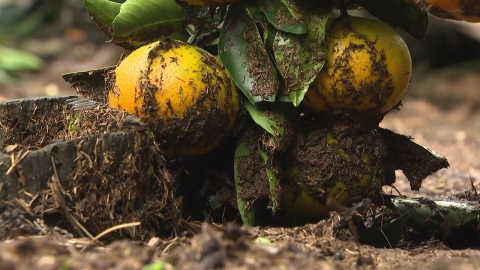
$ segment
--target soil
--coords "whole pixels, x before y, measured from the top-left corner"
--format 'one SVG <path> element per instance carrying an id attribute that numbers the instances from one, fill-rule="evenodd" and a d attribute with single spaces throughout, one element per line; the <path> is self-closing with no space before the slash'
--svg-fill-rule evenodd
<path id="1" fill-rule="evenodd" d="M 200 222 L 193 222 L 189 225 L 198 233 L 184 232 L 173 238 L 153 238 L 144 242 L 121 240 L 107 244 L 85 238 L 74 238 L 72 233 L 56 227 L 49 227 L 40 220 L 31 221 L 25 218 L 25 213 L 15 212 L 2 213 L 0 220 L 5 231 L 1 234 L 4 241 L 0 243 L 0 269 L 109 269 L 137 269 L 160 260 L 166 263 L 165 269 L 172 269 L 173 265 L 181 269 L 208 269 L 215 267 L 230 269 L 340 269 L 360 266 L 364 268 L 407 269 L 473 269 L 480 261 L 480 251 L 473 249 L 453 250 L 437 239 L 426 239 L 417 243 L 404 243 L 401 248 L 389 249 L 376 248 L 334 235 L 334 225 L 341 217 L 333 215 L 327 220 L 295 227 L 256 227 L 247 229 L 231 224 L 205 223 L 200 231 Z M 443 110 L 426 100 L 406 99 L 402 110 L 387 115 L 380 126 L 413 136 L 415 142 L 422 144 L 448 157 L 451 167 L 426 178 L 419 192 L 411 191 L 409 182 L 401 173 L 397 173 L 396 189 L 404 195 L 416 197 L 441 197 L 462 193 L 471 187 L 472 183 L 479 189 L 480 163 L 475 157 L 480 149 L 480 135 L 478 131 L 480 120 L 480 112 L 471 110 L 471 106 L 461 105 L 449 110 Z M 254 241 L 259 236 L 269 240 L 272 244 L 262 244 Z M 385 192 L 397 194 L 392 188 L 385 188 Z"/>

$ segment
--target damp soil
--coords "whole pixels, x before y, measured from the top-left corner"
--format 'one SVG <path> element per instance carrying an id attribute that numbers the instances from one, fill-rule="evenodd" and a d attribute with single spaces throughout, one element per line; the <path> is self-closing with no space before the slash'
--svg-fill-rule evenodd
<path id="1" fill-rule="evenodd" d="M 399 244 L 397 248 L 375 248 L 371 246 L 358 244 L 354 235 L 344 232 L 347 225 L 341 215 L 334 214 L 325 220 L 306 223 L 294 222 L 288 226 L 262 224 L 262 226 L 246 229 L 229 222 L 239 222 L 240 218 L 232 206 L 221 206 L 214 210 L 204 211 L 214 205 L 210 196 L 215 191 L 220 204 L 232 205 L 233 187 L 228 161 L 236 147 L 233 143 L 221 147 L 209 155 L 194 159 L 168 159 L 165 165 L 171 177 L 175 179 L 177 211 L 183 206 L 188 206 L 182 216 L 182 226 L 173 231 L 172 227 L 154 217 L 159 213 L 164 213 L 166 220 L 176 219 L 170 212 L 158 212 L 162 205 L 155 205 L 153 196 L 148 200 L 132 197 L 132 192 L 148 193 L 154 182 L 147 183 L 144 190 L 134 186 L 127 187 L 118 181 L 114 184 L 123 191 L 119 193 L 109 193 L 109 200 L 117 199 L 118 205 L 105 212 L 114 214 L 114 219 L 98 222 L 104 228 L 128 222 L 119 218 L 115 211 L 132 211 L 137 216 L 146 215 L 158 223 L 146 223 L 127 231 L 119 229 L 97 240 L 87 237 L 80 237 L 77 231 L 66 223 L 58 223 L 58 216 L 41 219 L 32 216 L 27 207 L 11 207 L 0 215 L 0 268 L 13 269 L 39 268 L 44 269 L 141 269 L 143 266 L 163 262 L 166 270 L 175 267 L 179 269 L 346 269 L 357 267 L 369 269 L 470 269 L 480 262 L 480 254 L 475 245 L 454 245 L 432 235 L 418 236 L 411 241 Z M 428 177 L 418 192 L 412 191 L 409 180 L 398 171 L 394 188 L 406 196 L 448 196 L 454 193 L 460 194 L 473 187 L 480 188 L 478 181 L 480 164 L 474 157 L 480 148 L 480 137 L 470 123 L 477 123 L 480 118 L 480 114 L 473 111 L 461 114 L 457 111 L 444 111 L 425 101 L 407 100 L 402 110 L 393 112 L 385 117 L 380 127 L 412 135 L 416 141 L 448 157 L 452 168 L 442 170 Z M 99 175 L 91 179 L 85 179 L 92 172 L 86 172 L 78 181 L 78 188 L 92 191 L 101 186 L 99 182 L 108 180 L 108 169 L 103 171 L 100 167 L 88 167 L 89 161 L 85 157 L 82 168 L 98 171 Z M 109 131 L 121 130 L 122 126 L 142 128 L 141 122 L 133 124 L 112 112 L 100 115 L 115 115 L 108 121 Z M 301 144 L 293 146 L 300 149 L 309 149 L 301 146 L 318 140 L 319 128 L 309 124 Z M 74 217 L 89 217 L 87 212 L 94 213 L 109 202 L 98 197 L 98 203 L 89 208 L 85 207 Z M 241 164 L 243 174 L 247 174 L 256 163 L 264 163 L 260 156 L 255 156 L 253 161 L 246 161 Z M 341 135 L 346 131 L 341 127 L 332 129 L 336 139 L 349 138 Z M 172 234 L 148 233 L 156 230 L 144 225 L 157 226 L 164 231 L 172 230 Z M 133 174 L 123 181 L 137 180 L 148 175 Z M 83 135 L 96 134 L 98 130 L 89 130 L 87 125 L 79 130 L 87 130 Z M 267 179 L 264 170 L 257 170 L 256 177 Z M 310 162 L 312 154 L 306 153 L 302 156 L 304 162 Z M 267 238 L 272 244 L 259 243 L 258 237 Z M 92 115 L 85 115 L 82 119 L 97 121 Z M 259 141 L 252 138 L 248 144 L 253 147 Z M 243 194 L 255 198 L 266 194 Z M 463 238 L 461 233 L 453 242 L 461 242 Z M 94 236 L 101 232 L 88 227 Z M 365 144 L 370 143 L 373 137 L 366 136 Z M 63 124 L 74 130 L 72 122 Z M 152 152 L 153 148 L 148 148 L 140 153 Z M 396 194 L 392 187 L 384 190 Z M 122 171 L 129 171 L 132 167 L 126 166 Z M 98 110 L 108 110 L 105 108 L 92 106 Z M 135 203 L 122 205 L 132 199 Z M 102 190 L 97 190 L 92 194 L 101 194 Z M 150 167 L 145 169 L 157 175 Z M 119 195 L 128 199 L 119 201 Z M 140 155 L 141 160 L 150 155 Z M 85 189 L 79 185 L 91 185 Z M 258 190 L 265 190 L 266 184 Z M 206 166 L 209 170 L 199 169 Z"/>

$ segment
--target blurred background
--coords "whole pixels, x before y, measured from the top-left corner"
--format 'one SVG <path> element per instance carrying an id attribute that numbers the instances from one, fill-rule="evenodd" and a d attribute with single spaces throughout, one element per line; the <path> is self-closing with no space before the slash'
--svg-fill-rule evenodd
<path id="1" fill-rule="evenodd" d="M 63 80 L 60 74 L 70 72 L 94 69 L 116 64 L 123 50 L 106 40 L 90 19 L 84 8 L 82 0 L 0 0 L 0 99 L 8 99 L 33 96 L 58 95 L 74 94 L 73 90 Z M 438 106 L 447 109 L 466 102 L 473 109 L 480 105 L 480 38 L 480 24 L 473 24 L 443 20 L 432 17 L 428 34 L 425 40 L 421 41 L 402 33 L 410 48 L 414 64 L 414 72 L 408 97 L 423 98 L 430 100 Z"/>
<path id="2" fill-rule="evenodd" d="M 104 67 L 117 63 L 122 50 L 105 39 L 90 19 L 84 8 L 82 0 L 0 0 L 0 99 L 7 99 L 34 96 L 75 94 L 68 84 L 63 81 L 61 74 Z"/>

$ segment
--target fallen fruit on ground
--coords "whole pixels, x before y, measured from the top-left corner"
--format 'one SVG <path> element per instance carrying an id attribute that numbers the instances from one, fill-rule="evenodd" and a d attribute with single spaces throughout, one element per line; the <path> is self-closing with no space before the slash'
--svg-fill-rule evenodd
<path id="1" fill-rule="evenodd" d="M 368 111 L 382 113 L 387 112 L 399 104 L 407 89 L 410 81 L 412 64 L 409 51 L 404 41 L 396 31 L 385 23 L 379 21 L 356 17 L 341 17 L 335 21 L 326 34 L 326 60 L 325 65 L 308 91 L 304 103 L 308 107 L 314 111 L 323 112 L 332 109 L 352 109 L 364 112 Z"/>
<path id="2" fill-rule="evenodd" d="M 377 132 L 366 130 L 356 130 L 347 125 L 336 125 L 333 129 L 320 125 L 309 131 L 299 131 L 291 149 L 291 159 L 286 162 L 293 167 L 283 172 L 281 200 L 280 206 L 287 215 L 302 217 L 328 217 L 329 212 L 333 210 L 339 210 L 340 206 L 359 201 L 372 194 L 380 191 L 385 179 L 392 176 L 393 170 L 389 169 L 388 151 L 383 139 Z"/>
<path id="3" fill-rule="evenodd" d="M 233 129 L 239 105 L 239 98 L 236 87 L 228 72 L 214 56 L 200 48 L 183 42 L 171 40 L 153 42 L 136 50 L 129 55 L 119 64 L 114 73 L 114 83 L 109 87 L 108 96 L 108 102 L 111 107 L 132 113 L 144 119 L 153 131 L 162 150 L 168 156 L 190 156 L 204 154 L 216 147 Z"/>

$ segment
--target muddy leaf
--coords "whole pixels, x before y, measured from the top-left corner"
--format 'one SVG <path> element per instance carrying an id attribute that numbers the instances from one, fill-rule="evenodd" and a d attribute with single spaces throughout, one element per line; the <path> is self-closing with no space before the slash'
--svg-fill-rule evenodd
<path id="1" fill-rule="evenodd" d="M 359 240 L 362 245 L 368 245 L 380 248 L 392 248 L 396 247 L 398 242 L 402 239 L 402 233 L 405 221 L 407 217 L 406 214 L 402 214 L 402 215 L 394 219 L 387 223 L 382 225 L 382 227 L 372 231 L 367 232 L 363 234 L 359 235 Z"/>
<path id="2" fill-rule="evenodd" d="M 96 24 L 99 29 L 104 33 L 106 37 L 111 39 L 113 36 L 112 23 L 117 15 L 120 13 L 120 9 L 121 5 L 120 3 L 114 2 L 107 0 L 84 0 L 83 2 L 88 13 Z"/>
<path id="3" fill-rule="evenodd" d="M 270 190 L 270 194 L 272 205 L 272 213 L 275 214 L 278 210 L 278 203 L 277 198 L 278 198 L 277 194 L 279 190 L 279 184 L 278 179 L 271 167 L 268 165 L 272 163 L 272 161 L 271 156 L 259 146 L 259 150 L 260 154 L 264 161 L 266 172 L 266 174 L 268 178 Z"/>
<path id="4" fill-rule="evenodd" d="M 434 200 L 426 198 L 411 198 L 413 199 L 394 198 L 392 201 L 394 208 L 397 212 L 403 215 L 407 215 L 410 224 L 418 229 L 423 228 L 432 228 L 438 230 L 442 228 L 456 228 L 470 222 L 475 222 L 476 226 L 478 225 L 478 216 L 480 212 L 480 208 L 478 202 L 453 201 L 441 200 Z"/>
<path id="5" fill-rule="evenodd" d="M 254 20 L 256 24 L 260 31 L 262 38 L 263 42 L 266 43 L 268 39 L 272 39 L 275 30 L 271 24 L 270 24 L 258 5 L 254 4 L 246 4 L 245 6 L 247 14 L 250 18 Z"/>
<path id="6" fill-rule="evenodd" d="M 294 106 L 298 106 L 303 99 L 310 85 L 314 80 L 322 68 L 325 62 L 325 47 L 324 43 L 325 35 L 325 29 L 329 14 L 327 10 L 317 10 L 311 12 L 304 11 L 304 18 L 307 23 L 308 31 L 305 35 L 296 35 L 279 31 L 275 35 L 272 46 L 277 67 L 284 79 L 286 90 Z"/>
<path id="7" fill-rule="evenodd" d="M 286 0 L 281 0 L 281 1 L 288 10 L 292 16 L 296 19 L 301 21 L 303 18 L 303 16 L 298 7 L 296 1 Z M 299 2 L 300 6 L 301 5 L 304 4 Z"/>
<path id="8" fill-rule="evenodd" d="M 257 105 L 253 105 L 249 103 L 245 102 L 245 107 L 254 121 L 256 123 L 264 129 L 273 136 L 278 146 L 284 138 L 285 132 L 284 125 L 281 123 L 286 120 L 284 114 L 280 111 L 270 110 L 261 108 L 261 104 Z"/>
<path id="9" fill-rule="evenodd" d="M 270 59 L 254 20 L 249 17 L 246 12 L 244 6 L 240 5 L 234 5 L 228 14 L 221 31 L 218 48 L 220 59 L 231 75 L 235 83 L 245 95 L 252 104 L 261 101 L 275 101 L 275 97 L 279 86 L 276 69 Z"/>
<path id="10" fill-rule="evenodd" d="M 155 0 L 141 1 L 127 0 L 121 5 L 119 14 L 115 18 L 112 24 L 113 30 L 113 37 L 114 41 L 120 41 L 127 42 L 131 44 L 143 44 L 157 39 L 163 36 L 168 36 L 178 31 L 182 31 L 188 22 L 183 11 L 177 3 L 173 0 Z"/>
<path id="11" fill-rule="evenodd" d="M 307 32 L 307 27 L 304 21 L 302 21 L 302 17 L 300 13 L 293 2 L 289 4 L 290 9 L 280 0 L 263 0 L 257 2 L 267 19 L 276 29 L 290 33 L 297 34 L 303 34 Z"/>
<path id="12" fill-rule="evenodd" d="M 75 89 L 80 96 L 88 98 L 94 100 L 94 101 L 105 102 L 104 98 L 105 80 L 110 71 L 114 70 L 115 66 L 111 66 L 103 68 L 85 71 L 75 72 L 62 74 L 63 79 L 68 83 Z"/>
<path id="13" fill-rule="evenodd" d="M 387 145 L 393 168 L 397 170 L 402 170 L 409 182 L 412 190 L 419 190 L 422 184 L 422 182 L 425 178 L 441 169 L 449 167 L 449 163 L 446 158 L 443 157 L 431 150 L 423 146 L 413 142 L 410 137 L 398 134 L 387 129 L 379 128 L 378 130 Z"/>
<path id="14" fill-rule="evenodd" d="M 252 155 L 251 154 L 246 143 L 244 141 L 240 141 L 236 149 L 234 157 L 234 176 L 235 186 L 237 197 L 237 204 L 240 215 L 242 220 L 246 225 L 253 226 L 255 223 L 255 206 L 250 207 L 247 211 L 247 203 L 242 199 L 240 195 L 242 187 L 241 182 L 239 175 L 238 167 L 239 159 L 248 158 Z"/>
<path id="15" fill-rule="evenodd" d="M 402 0 L 392 0 L 388 1 L 380 0 L 360 0 L 359 2 L 366 10 L 379 19 L 391 25 L 402 28 L 415 38 L 424 39 L 427 32 L 429 22 L 427 13 L 421 10 L 413 4 L 408 1 Z"/>

